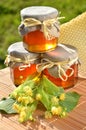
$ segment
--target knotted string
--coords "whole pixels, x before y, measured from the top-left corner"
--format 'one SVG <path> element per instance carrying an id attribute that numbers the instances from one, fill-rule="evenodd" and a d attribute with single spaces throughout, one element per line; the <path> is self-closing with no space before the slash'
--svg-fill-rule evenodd
<path id="1" fill-rule="evenodd" d="M 13 65 L 16 63 L 23 63 L 24 65 L 19 66 L 19 70 L 21 71 L 25 69 L 26 68 L 31 66 L 31 62 L 32 62 L 38 59 L 39 58 L 28 59 L 28 58 L 24 60 L 20 58 L 17 58 L 13 56 L 9 55 L 8 54 L 5 60 L 5 62 L 6 66 L 10 66 L 10 62 L 12 66 Z"/>
<path id="2" fill-rule="evenodd" d="M 53 62 L 48 59 L 44 58 L 40 61 L 42 62 L 38 64 L 37 63 L 36 68 L 38 72 L 42 72 L 44 69 L 48 69 L 54 67 L 52 66 L 57 66 L 58 68 L 58 72 L 57 72 L 59 76 L 63 81 L 67 81 L 68 77 L 71 77 L 74 73 L 74 69 L 72 68 L 71 67 L 72 64 L 76 63 L 77 64 L 78 57 L 75 57 L 77 58 L 70 60 L 72 61 L 66 60 L 68 61 L 54 62 Z M 67 76 L 66 71 L 67 69 L 71 70 L 70 74 L 68 75 Z M 64 75 L 65 79 L 63 77 Z"/>
<path id="3" fill-rule="evenodd" d="M 57 18 L 45 20 L 42 22 L 39 20 L 32 18 L 27 18 L 22 21 L 18 28 L 20 34 L 22 35 L 23 34 L 24 35 L 29 32 L 30 27 L 35 27 L 33 26 L 41 25 L 41 31 L 43 32 L 46 39 L 49 40 L 53 39 L 54 37 L 58 37 L 59 36 L 59 32 L 60 28 L 59 30 L 59 24 L 58 19 L 61 19 L 65 17 L 59 17 Z"/>
<path id="4" fill-rule="evenodd" d="M 26 69 L 26 68 L 31 66 L 30 62 L 29 64 L 19 66 L 19 70 L 21 71 L 25 69 Z"/>

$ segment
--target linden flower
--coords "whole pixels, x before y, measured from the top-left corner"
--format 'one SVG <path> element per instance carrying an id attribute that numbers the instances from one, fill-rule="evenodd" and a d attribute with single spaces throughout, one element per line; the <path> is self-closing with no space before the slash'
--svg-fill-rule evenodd
<path id="1" fill-rule="evenodd" d="M 53 106 L 51 110 L 52 114 L 54 115 L 58 114 L 58 110 L 57 107 Z"/>
<path id="2" fill-rule="evenodd" d="M 21 111 L 19 119 L 20 122 L 23 122 L 25 120 L 26 116 L 26 112 L 25 111 Z"/>
<path id="3" fill-rule="evenodd" d="M 35 100 L 31 97 L 29 97 L 29 103 L 33 103 L 34 101 Z"/>
<path id="4" fill-rule="evenodd" d="M 59 100 L 58 98 L 54 96 L 53 98 L 52 96 L 51 102 L 55 104 L 58 104 Z"/>
<path id="5" fill-rule="evenodd" d="M 23 102 L 26 106 L 29 102 L 28 97 L 23 97 Z"/>
<path id="6" fill-rule="evenodd" d="M 31 114 L 29 117 L 30 120 L 33 120 L 33 118 Z"/>
<path id="7" fill-rule="evenodd" d="M 64 100 L 65 98 L 65 93 L 62 93 L 59 98 L 61 99 L 59 100 Z"/>
<path id="8" fill-rule="evenodd" d="M 55 115 L 60 115 L 62 111 L 62 107 L 60 106 L 57 107 L 53 106 L 51 110 L 52 114 Z"/>
<path id="9" fill-rule="evenodd" d="M 17 112 L 19 113 L 21 110 L 19 105 L 15 103 L 13 105 L 13 109 Z"/>
<path id="10" fill-rule="evenodd" d="M 52 116 L 51 112 L 47 111 L 45 113 L 45 118 L 47 119 L 52 117 Z"/>
<path id="11" fill-rule="evenodd" d="M 20 97 L 18 98 L 22 100 L 20 101 L 25 105 L 30 104 L 28 103 L 33 103 L 34 101 L 35 100 L 31 97 L 29 96 L 25 97 L 26 96 L 20 98 Z"/>
<path id="12" fill-rule="evenodd" d="M 37 101 L 41 100 L 42 97 L 40 93 L 36 94 L 36 100 L 39 100 Z"/>
<path id="13" fill-rule="evenodd" d="M 24 89 L 25 93 L 31 96 L 33 95 L 32 89 L 28 86 L 27 85 Z"/>
<path id="14" fill-rule="evenodd" d="M 23 107 L 22 106 L 21 111 L 27 111 L 27 107 Z"/>
<path id="15" fill-rule="evenodd" d="M 28 102 L 28 101 L 27 97 L 23 96 L 19 96 L 21 97 L 18 97 L 17 101 L 20 103 L 24 103 L 25 105 L 25 102 Z M 26 104 L 27 104 L 27 103 L 26 103 Z"/>
<path id="16" fill-rule="evenodd" d="M 17 101 L 20 102 L 22 102 L 22 97 L 18 97 Z"/>
<path id="17" fill-rule="evenodd" d="M 66 110 L 65 112 L 64 110 L 61 115 L 61 117 L 65 117 L 67 114 Z"/>
<path id="18" fill-rule="evenodd" d="M 58 106 L 58 114 L 59 116 L 62 112 L 62 107 L 60 106 Z"/>

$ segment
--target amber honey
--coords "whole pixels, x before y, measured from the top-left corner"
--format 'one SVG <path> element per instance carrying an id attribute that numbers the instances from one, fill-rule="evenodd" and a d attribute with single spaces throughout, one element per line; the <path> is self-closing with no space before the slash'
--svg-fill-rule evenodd
<path id="1" fill-rule="evenodd" d="M 20 69 L 19 66 L 15 66 L 10 68 L 11 72 L 10 70 L 11 74 L 11 77 L 13 81 L 13 83 L 17 86 L 23 83 L 27 78 L 27 77 L 36 72 L 36 64 L 32 64 L 30 67 L 26 65 L 28 67 L 23 68 L 25 69 Z"/>
<path id="2" fill-rule="evenodd" d="M 60 77 L 56 78 L 54 76 L 50 75 L 50 72 L 49 74 L 48 69 L 46 69 L 45 68 L 44 73 L 50 81 L 51 81 L 56 85 L 59 87 L 63 87 L 64 89 L 67 88 L 74 86 L 77 82 L 78 76 L 78 64 L 74 64 L 70 67 L 73 68 L 74 72 L 74 74 L 72 76 L 68 77 L 68 79 L 66 81 L 63 81 Z M 68 76 L 71 72 L 71 71 L 69 68 L 67 71 L 66 69 L 66 73 Z M 65 77 L 66 76 L 62 75 L 63 79 L 65 80 Z M 57 73 L 58 73 L 58 72 L 57 71 Z"/>
<path id="3" fill-rule="evenodd" d="M 41 30 L 37 30 L 32 32 L 26 34 L 26 35 L 23 36 L 23 41 L 25 45 L 26 43 L 26 49 L 32 52 L 43 52 L 49 50 L 51 50 L 55 48 L 57 44 L 58 38 L 54 38 L 51 40 L 47 40 L 44 36 L 43 32 L 39 31 Z"/>

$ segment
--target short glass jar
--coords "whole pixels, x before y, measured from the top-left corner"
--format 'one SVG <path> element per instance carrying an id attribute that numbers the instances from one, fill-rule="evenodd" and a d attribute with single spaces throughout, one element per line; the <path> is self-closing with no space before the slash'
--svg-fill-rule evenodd
<path id="1" fill-rule="evenodd" d="M 15 43 L 9 46 L 8 51 L 8 55 L 5 61 L 5 62 L 9 67 L 10 65 L 10 71 L 11 77 L 15 85 L 17 86 L 21 84 L 25 81 L 28 76 L 36 72 L 36 64 L 39 63 L 40 58 L 40 54 L 31 53 L 25 50 L 23 46 L 23 43 L 22 42 L 19 42 Z"/>
<path id="2" fill-rule="evenodd" d="M 40 52 L 38 53 L 44 52 L 50 50 L 52 50 L 57 46 L 59 34 L 59 24 L 57 16 L 58 16 L 58 12 L 57 9 L 51 7 L 43 6 L 31 6 L 33 7 L 28 7 L 21 10 L 21 17 L 22 21 L 18 29 L 19 29 L 19 31 L 23 38 L 24 46 L 25 48 L 31 52 Z"/>
<path id="3" fill-rule="evenodd" d="M 70 45 L 68 45 L 58 44 L 58 48 L 57 46 L 56 49 L 52 51 L 48 52 L 42 54 L 42 60 L 40 64 L 38 65 L 37 66 L 38 72 L 43 71 L 43 74 L 45 74 L 49 80 L 50 80 L 55 84 L 58 86 L 65 88 L 68 88 L 73 86 L 77 83 L 78 75 L 78 58 L 77 49 L 74 47 Z"/>

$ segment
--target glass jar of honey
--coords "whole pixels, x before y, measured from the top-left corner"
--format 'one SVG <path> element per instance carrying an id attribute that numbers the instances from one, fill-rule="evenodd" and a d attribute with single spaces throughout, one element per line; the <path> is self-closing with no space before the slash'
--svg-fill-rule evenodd
<path id="1" fill-rule="evenodd" d="M 36 64 L 39 63 L 40 58 L 40 54 L 31 53 L 25 50 L 23 46 L 23 43 L 22 42 L 19 42 L 15 43 L 9 46 L 8 51 L 8 55 L 5 61 L 5 63 L 9 65 L 10 67 L 10 71 L 11 77 L 15 85 L 17 86 L 21 84 L 25 81 L 28 76 L 36 72 Z"/>
<path id="2" fill-rule="evenodd" d="M 74 47 L 70 45 L 68 45 L 58 44 L 58 48 L 57 46 L 56 49 L 49 52 L 48 52 L 41 54 L 42 56 L 42 60 L 40 64 L 38 65 L 37 66 L 38 72 L 43 71 L 43 74 L 45 74 L 49 80 L 50 80 L 55 84 L 58 86 L 65 88 L 68 88 L 74 86 L 76 84 L 78 77 L 78 58 L 77 49 Z"/>
<path id="3" fill-rule="evenodd" d="M 28 7 L 21 10 L 21 17 L 22 21 L 18 28 L 19 32 L 22 36 L 23 37 L 23 41 L 24 47 L 28 50 L 32 52 L 40 52 L 38 53 L 44 52 L 50 50 L 52 50 L 57 46 L 59 34 L 59 24 L 57 16 L 58 16 L 58 12 L 57 9 L 51 7 L 41 6 L 31 6 L 33 7 Z"/>

